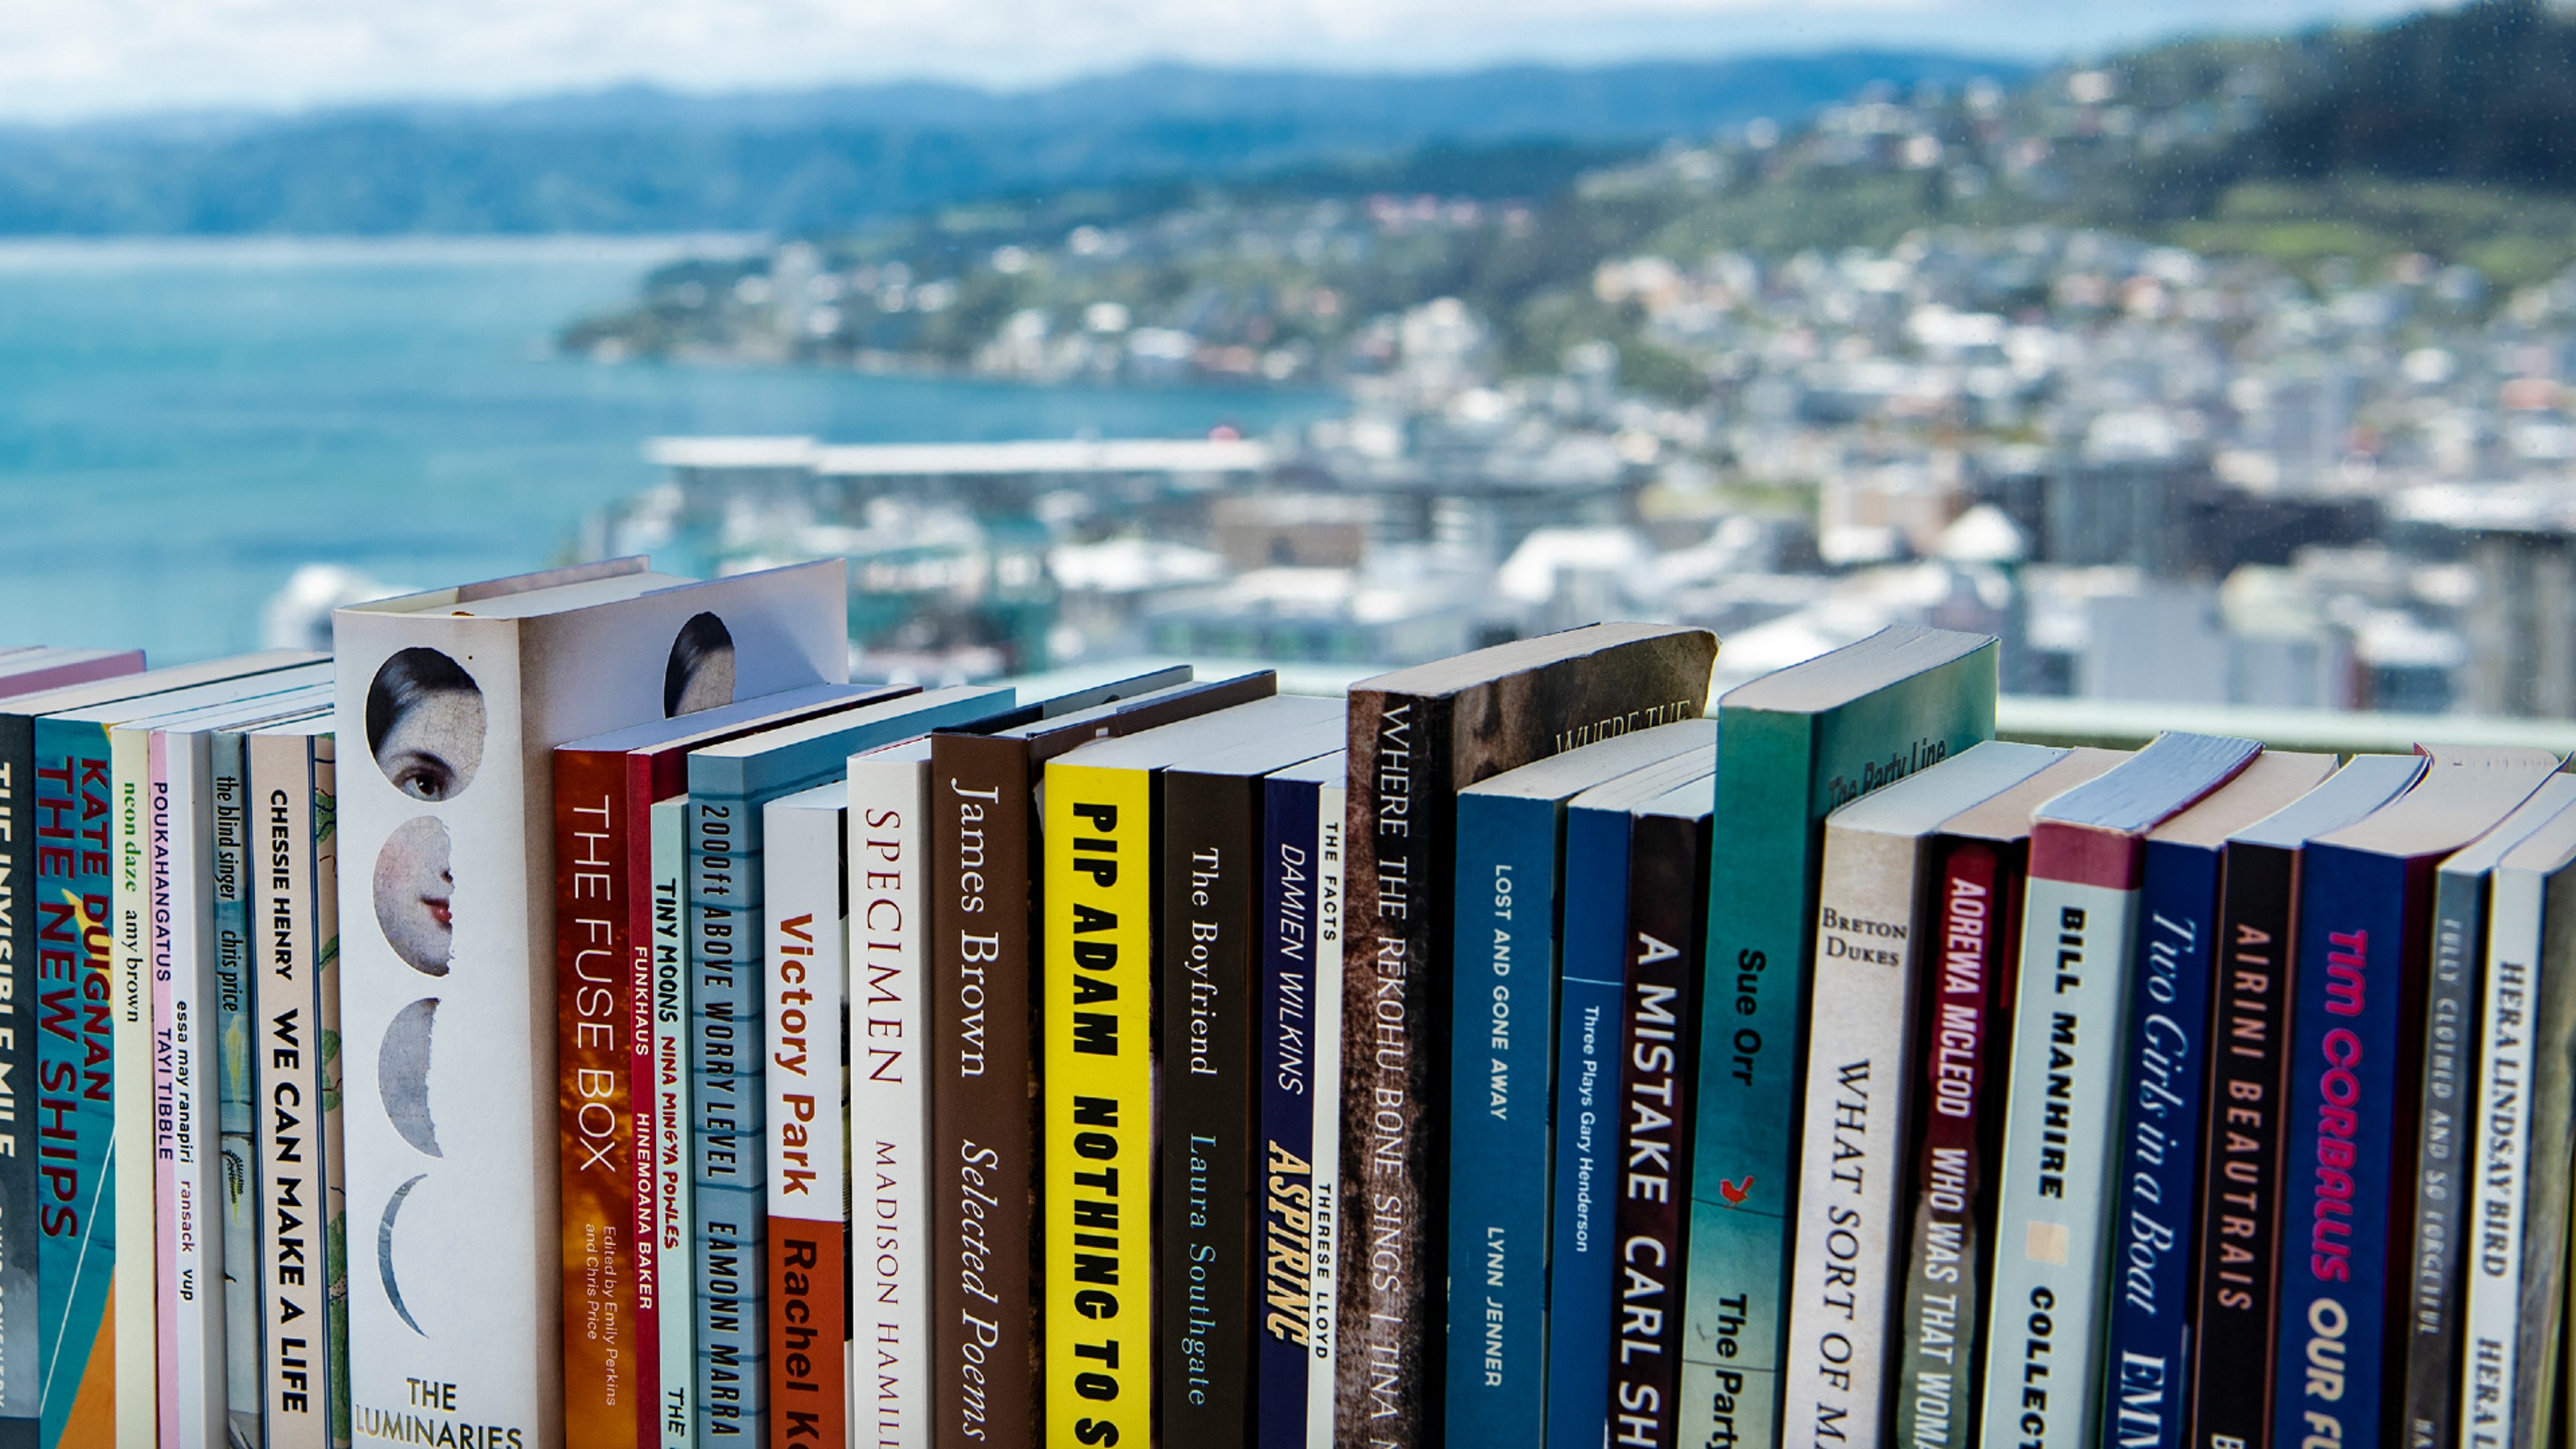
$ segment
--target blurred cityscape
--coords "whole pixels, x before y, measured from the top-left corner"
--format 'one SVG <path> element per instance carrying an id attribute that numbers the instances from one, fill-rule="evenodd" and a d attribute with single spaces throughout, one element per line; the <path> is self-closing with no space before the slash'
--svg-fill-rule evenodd
<path id="1" fill-rule="evenodd" d="M 1882 83 L 1785 123 L 1760 118 L 1619 155 L 1490 150 L 1456 158 L 1457 186 L 1367 189 L 1331 167 L 1245 183 L 1035 192 L 663 266 L 625 307 L 567 323 L 558 347 L 593 363 L 760 364 L 1146 388 L 1324 389 L 1338 415 L 1277 434 L 886 446 L 825 437 L 660 437 L 647 446 L 665 481 L 587 521 L 582 554 L 650 553 L 680 571 L 721 572 L 828 554 L 854 560 L 850 622 L 865 675 L 966 680 L 1141 653 L 1364 670 L 1614 616 L 1677 621 L 1718 630 L 1724 679 L 1745 679 L 1905 621 L 1999 634 L 2007 692 L 2077 699 L 2576 719 L 2576 177 L 2515 139 L 2576 122 L 2576 21 L 2523 0 L 2487 0 L 2382 26 L 2273 40 L 2189 40 L 2003 78 Z"/>

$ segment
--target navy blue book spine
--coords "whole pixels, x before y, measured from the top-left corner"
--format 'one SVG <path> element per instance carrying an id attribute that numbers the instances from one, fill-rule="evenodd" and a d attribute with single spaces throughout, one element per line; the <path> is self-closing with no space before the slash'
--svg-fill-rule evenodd
<path id="1" fill-rule="evenodd" d="M 1626 908 L 1630 816 L 1625 811 L 1572 809 L 1565 821 L 1563 968 L 1559 1002 L 1553 1173 L 1554 1194 L 1548 1293 L 1547 1449 L 1602 1449 L 1608 1421 L 1614 1298 L 1614 1249 L 1622 1032 L 1627 947 Z"/>
<path id="2" fill-rule="evenodd" d="M 2103 1443 L 2125 1449 L 2181 1449 L 2190 1365 L 2188 1331 L 2206 1076 L 2207 1035 L 2222 857 L 2219 847 L 2151 840 L 2145 846 L 2134 973 L 2129 984 L 2129 1038 L 2122 1070 L 2121 1163 L 2115 1186 L 2113 1280 L 2106 1350 Z"/>
<path id="3" fill-rule="evenodd" d="M 1554 800 L 1471 794 L 1459 797 L 1452 1012 L 1451 1183 L 1446 1440 L 1451 1449 L 1539 1449 L 1545 1424 L 1545 1285 L 1550 1182 L 1547 1163 L 1556 927 L 1559 805 Z"/>
<path id="4" fill-rule="evenodd" d="M 2333 1443 L 2343 1449 L 2381 1449 L 2383 1426 L 2395 1422 L 2388 1391 L 2397 1377 L 2387 1372 L 2387 1286 L 2407 1281 L 2390 1263 L 2395 1184 L 2414 1143 L 2400 1122 L 2401 1018 L 2410 946 L 2428 933 L 2430 860 L 2420 863 L 2314 843 L 2307 849 L 2301 905 L 2285 1138 L 2274 1444 Z"/>
<path id="5" fill-rule="evenodd" d="M 1306 1259 L 1310 1222 L 1280 1220 L 1294 1205 L 1295 1178 L 1307 1189 L 1303 1209 L 1311 1213 L 1315 1052 L 1316 841 L 1320 790 L 1315 781 L 1266 780 L 1262 832 L 1261 977 L 1258 1039 L 1261 1055 L 1259 1104 L 1265 1271 L 1258 1310 L 1260 1329 L 1255 1338 L 1254 1440 L 1260 1449 L 1305 1449 L 1309 1374 L 1330 1371 L 1330 1363 L 1318 1364 L 1309 1337 L 1312 1321 L 1311 1262 Z M 1282 1264 L 1305 1264 L 1289 1284 L 1280 1282 Z"/>

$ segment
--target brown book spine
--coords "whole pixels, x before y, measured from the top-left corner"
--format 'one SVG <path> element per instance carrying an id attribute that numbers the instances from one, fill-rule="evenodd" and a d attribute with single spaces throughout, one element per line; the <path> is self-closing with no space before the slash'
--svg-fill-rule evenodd
<path id="1" fill-rule="evenodd" d="M 1434 1295 L 1445 1196 L 1439 1091 L 1446 1074 L 1434 1070 L 1433 1046 L 1446 1035 L 1437 1015 L 1446 996 L 1444 882 L 1454 871 L 1451 699 L 1354 690 L 1350 699 L 1344 1008 L 1341 1262 L 1337 1328 L 1336 1441 L 1345 1446 L 1425 1448 L 1436 1442 L 1445 1353 L 1437 1331 L 1442 1314 Z"/>
<path id="2" fill-rule="evenodd" d="M 849 1441 L 850 1388 L 841 1376 L 845 1348 L 851 1344 L 852 1308 L 848 1224 L 773 1215 L 769 1216 L 769 1411 L 774 1443 L 788 1449 L 835 1449 Z M 871 1384 L 874 1376 L 862 1373 L 859 1384 Z"/>
<path id="3" fill-rule="evenodd" d="M 1620 1135 L 1613 1197 L 1620 1289 L 1611 1315 L 1618 1332 L 1606 1349 L 1610 1358 L 1609 1438 L 1616 1445 L 1672 1449 L 1678 1442 L 1687 1212 L 1695 1115 L 1690 1102 L 1697 1080 L 1700 995 L 1707 914 L 1709 819 L 1650 814 L 1637 816 L 1631 831 L 1626 986 L 1623 994 Z"/>
<path id="4" fill-rule="evenodd" d="M 933 1327 L 930 1410 L 937 1449 L 983 1449 L 1034 1444 L 1039 1396 L 1036 1318 L 1039 1303 L 1035 1190 L 1038 1147 L 1033 915 L 1038 903 L 1029 745 L 1022 739 L 942 734 L 932 744 L 931 1138 Z"/>
<path id="5" fill-rule="evenodd" d="M 555 759 L 555 830 L 559 1109 L 565 1439 L 575 1449 L 635 1449 L 639 1427 L 634 1369 L 646 1355 L 635 1316 L 636 1268 L 630 1009 L 634 988 L 629 919 L 631 829 L 621 752 L 564 751 Z"/>
<path id="6" fill-rule="evenodd" d="M 1253 1337 L 1252 1195 L 1257 1058 L 1253 1046 L 1253 1014 L 1259 988 L 1254 968 L 1260 778 L 1171 771 L 1163 776 L 1161 888 L 1155 990 L 1162 1086 L 1159 1154 L 1160 1438 L 1197 1449 L 1240 1449 L 1249 1442 Z"/>

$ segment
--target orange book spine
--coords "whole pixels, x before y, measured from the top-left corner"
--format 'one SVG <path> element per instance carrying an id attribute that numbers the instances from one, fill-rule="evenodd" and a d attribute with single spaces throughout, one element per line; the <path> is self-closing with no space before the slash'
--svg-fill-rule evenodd
<path id="1" fill-rule="evenodd" d="M 637 1367 L 656 1350 L 638 1321 L 629 1014 L 633 972 L 629 939 L 631 826 L 622 751 L 561 751 L 555 762 L 556 889 L 564 1430 L 568 1449 L 638 1449 Z"/>

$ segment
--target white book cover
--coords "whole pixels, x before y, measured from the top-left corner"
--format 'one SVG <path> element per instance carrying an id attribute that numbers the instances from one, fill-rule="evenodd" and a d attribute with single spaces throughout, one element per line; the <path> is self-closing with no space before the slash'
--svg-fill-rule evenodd
<path id="1" fill-rule="evenodd" d="M 1325 1069 L 1313 1074 L 1312 1204 L 1310 1346 L 1315 1358 L 1308 1382 L 1307 1431 L 1309 1449 L 1334 1449 L 1336 1310 L 1342 1268 L 1338 1256 L 1340 1208 L 1339 1177 L 1341 1125 L 1340 1072 Z M 1344 843 L 1347 785 L 1327 783 L 1320 786 L 1317 810 L 1314 1015 L 1312 1059 L 1323 1064 L 1340 1061 L 1343 1041 L 1344 921 Z"/>
<path id="2" fill-rule="evenodd" d="M 847 1445 L 895 1449 L 930 1449 L 928 1176 L 928 1079 L 920 1053 L 925 1036 L 924 947 L 929 915 L 927 853 L 929 745 L 923 741 L 851 757 L 847 846 L 850 935 L 850 1064 L 849 1136 L 854 1305 Z"/>
<path id="3" fill-rule="evenodd" d="M 843 1053 L 850 1034 L 844 852 L 849 793 L 846 781 L 817 787 L 763 805 L 762 905 L 766 1120 L 769 1301 L 775 1341 L 769 1345 L 769 1410 L 780 1442 L 826 1444 L 846 1437 L 850 1394 L 850 1163 L 845 1150 L 849 1072 Z"/>
<path id="4" fill-rule="evenodd" d="M 2563 878 L 2576 851 L 2576 812 L 2552 819 L 2504 858 L 2491 875 L 2487 956 L 2479 1019 L 2481 1047 L 2469 1171 L 2471 1183 L 2464 1270 L 2466 1278 L 2459 1411 L 2470 1449 L 2541 1449 L 2549 1432 L 2558 1314 L 2565 1264 L 2569 1182 L 2570 1024 L 2571 970 L 2576 970 L 2575 880 Z"/>
<path id="5" fill-rule="evenodd" d="M 685 1135 L 693 1100 L 686 1065 L 689 1025 L 685 941 L 686 797 L 681 795 L 654 802 L 651 821 L 651 855 L 654 898 L 653 960 L 656 1106 L 656 1221 L 662 1236 L 657 1247 L 661 1262 L 682 1263 L 688 1242 L 689 1179 Z M 659 1279 L 660 1432 L 662 1449 L 693 1449 L 695 1418 L 691 1401 L 694 1372 L 695 1274 L 682 1270 Z"/>
<path id="6" fill-rule="evenodd" d="M 2037 846 L 2027 887 L 2010 1061 L 1986 1339 L 1989 1365 L 1983 1399 L 1984 1441 L 2049 1449 L 2083 1449 L 2100 1427 L 2088 1383 L 2102 1334 L 2098 1316 L 2116 1152 L 2117 1093 L 2139 890 L 2042 878 Z M 2030 1384 L 2046 1392 L 2045 1436 L 2025 1432 L 2022 1380 L 2034 1364 L 2046 1370 Z"/>
<path id="7" fill-rule="evenodd" d="M 156 995 L 156 961 L 163 943 L 153 922 L 152 737 L 155 730 L 242 714 L 246 700 L 303 698 L 296 691 L 328 679 L 328 667 L 314 664 L 221 681 L 139 703 L 166 707 L 130 717 L 109 729 L 111 778 L 115 792 L 114 929 L 115 1000 L 112 1012 L 114 1157 L 122 1166 L 113 1208 L 117 1243 L 132 1245 L 114 1258 L 115 1420 L 118 1446 L 151 1446 L 165 1430 L 176 1432 L 175 1305 L 161 1302 L 160 1283 L 164 1263 L 159 1212 L 162 1123 L 156 1108 L 163 1101 L 156 1066 Z"/>
<path id="8" fill-rule="evenodd" d="M 1986 1336 L 1988 1363 L 1980 1411 L 1983 1443 L 2037 1449 L 2090 1449 L 2100 1432 L 2100 1367 L 2120 1142 L 2117 1131 L 2146 833 L 2232 778 L 2260 752 L 2250 740 L 2167 732 L 2107 773 L 2057 796 L 2034 812 L 2010 1046 Z"/>
<path id="9" fill-rule="evenodd" d="M 253 1049 L 261 1070 L 255 1142 L 260 1156 L 260 1271 L 263 1276 L 264 1415 L 267 1449 L 326 1449 L 330 1445 L 327 1314 L 327 1183 L 320 1083 L 321 1026 L 317 1007 L 319 893 L 315 876 L 313 741 L 308 735 L 256 730 L 244 743 L 252 807 L 250 880 L 254 1018 Z"/>
<path id="10" fill-rule="evenodd" d="M 338 729 L 347 753 L 338 791 L 347 1195 L 354 1242 L 373 1245 L 350 1274 L 348 1307 L 356 1443 L 490 1442 L 518 1449 L 554 1449 L 563 1442 L 552 750 L 571 740 L 733 700 L 846 678 L 846 566 L 838 560 L 700 583 L 647 573 L 624 560 L 354 606 L 334 614 Z"/>
<path id="11" fill-rule="evenodd" d="M 165 718 L 149 735 L 153 787 L 150 871 L 154 1000 L 156 1193 L 161 1418 L 182 1445 L 222 1445 L 228 1431 L 228 1318 L 220 1173 L 214 888 L 214 791 L 211 729 L 310 711 L 325 702 L 324 691 L 304 690 Z"/>
<path id="12" fill-rule="evenodd" d="M 1905 1236 L 1899 1199 L 1908 1182 L 1904 1148 L 1914 1086 L 1913 1048 L 1919 984 L 1944 948 L 1934 936 L 1942 916 L 1931 889 L 1933 837 L 1943 822 L 2038 773 L 2067 752 L 2038 746 L 1988 742 L 1840 808 L 1826 822 L 1819 888 L 1809 1054 L 1793 1252 L 1791 1309 L 1782 1403 L 1783 1440 L 1793 1449 L 1841 1445 L 1862 1449 L 1881 1444 L 1895 1305 L 1902 1295 L 1900 1255 Z"/>
<path id="13" fill-rule="evenodd" d="M 210 740 L 201 732 L 159 734 L 154 742 L 166 774 L 167 864 L 155 877 L 168 883 L 156 893 L 156 916 L 166 919 L 166 954 L 155 969 L 169 972 L 169 1045 L 174 1193 L 168 1207 L 173 1254 L 172 1281 L 163 1286 L 173 1313 L 177 1375 L 176 1432 L 182 1445 L 222 1445 L 227 1439 L 227 1327 L 219 1154 L 212 868 L 213 800 Z"/>

